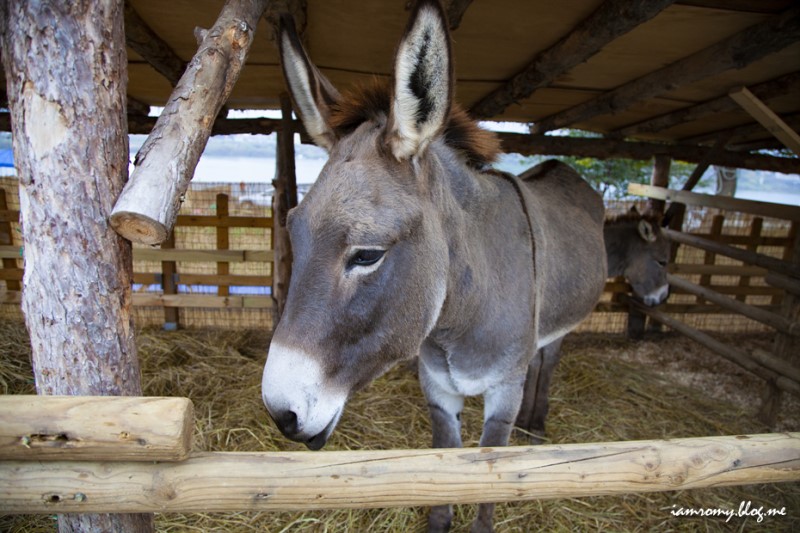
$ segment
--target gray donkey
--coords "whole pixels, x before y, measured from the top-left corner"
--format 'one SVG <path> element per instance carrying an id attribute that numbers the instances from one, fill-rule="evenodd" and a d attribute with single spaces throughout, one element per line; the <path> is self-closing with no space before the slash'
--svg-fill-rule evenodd
<path id="1" fill-rule="evenodd" d="M 670 250 L 669 242 L 661 231 L 660 217 L 650 212 L 641 213 L 633 206 L 627 213 L 607 219 L 604 226 L 604 238 L 609 277 L 623 276 L 631 286 L 634 297 L 648 306 L 656 306 L 665 301 L 669 294 L 669 286 L 667 280 L 667 266 Z M 549 389 L 553 373 L 560 359 L 561 338 L 555 340 L 540 350 L 531 362 L 528 371 L 523 399 L 516 425 L 528 432 L 533 443 L 538 444 L 544 441 L 545 423 L 549 408 Z M 524 172 L 521 177 L 529 179 L 542 171 L 543 164 Z"/>
<path id="2" fill-rule="evenodd" d="M 538 348 L 562 337 L 592 311 L 606 280 L 602 198 L 570 167 L 553 161 L 537 178 L 525 181 L 510 175 L 483 170 L 500 152 L 496 136 L 477 127 L 453 102 L 453 76 L 448 26 L 442 7 L 436 0 L 422 0 L 415 6 L 397 51 L 392 84 L 376 83 L 342 96 L 309 60 L 288 17 L 283 19 L 278 38 L 285 77 L 307 132 L 329 152 L 329 160 L 304 200 L 287 217 L 294 261 L 286 308 L 273 336 L 263 374 L 262 396 L 270 415 L 285 436 L 314 450 L 322 448 L 337 425 L 349 397 L 399 362 L 419 356 L 420 381 L 430 409 L 434 447 L 461 447 L 460 416 L 466 395 L 482 395 L 486 406 L 480 446 L 506 446 L 519 409 L 528 366 Z M 453 512 L 449 505 L 432 509 L 429 520 L 430 531 L 448 530 Z M 482 504 L 472 530 L 491 531 L 493 504 Z"/>

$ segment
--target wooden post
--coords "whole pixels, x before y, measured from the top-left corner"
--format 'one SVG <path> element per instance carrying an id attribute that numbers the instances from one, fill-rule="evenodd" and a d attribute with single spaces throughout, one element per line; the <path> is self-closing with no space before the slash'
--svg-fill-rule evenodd
<path id="1" fill-rule="evenodd" d="M 671 163 L 671 159 L 668 155 L 657 154 L 654 158 L 653 172 L 651 176 L 651 186 L 669 188 L 669 176 Z M 628 311 L 627 330 L 627 334 L 630 339 L 638 340 L 643 338 L 647 322 L 647 316 L 640 311 L 635 307 L 631 306 Z M 657 215 L 664 215 L 665 209 L 665 201 L 650 199 L 648 202 L 648 210 Z M 661 327 L 657 324 L 652 324 L 651 327 L 657 330 Z"/>
<path id="2" fill-rule="evenodd" d="M 653 172 L 651 176 L 651 185 L 657 187 L 669 188 L 669 179 L 671 163 L 671 159 L 668 155 L 657 154 L 654 158 Z M 661 200 L 651 199 L 647 202 L 650 210 L 662 216 L 665 211 L 665 202 Z"/>
<path id="3" fill-rule="evenodd" d="M 773 353 L 791 366 L 796 368 L 800 367 L 800 338 L 778 332 L 773 342 Z M 771 428 L 775 423 L 780 406 L 782 393 L 775 383 L 770 382 L 767 386 L 759 413 L 759 419 Z M 786 292 L 781 305 L 781 314 L 788 320 L 792 322 L 800 322 L 800 296 L 790 292 Z M 798 224 L 794 222 L 792 226 L 793 238 L 790 254 L 790 261 L 796 268 L 800 268 L 800 233 L 797 229 Z"/>
<path id="4" fill-rule="evenodd" d="M 747 250 L 753 252 L 757 252 L 763 226 L 763 218 L 759 217 L 754 217 L 750 230 L 750 241 L 746 247 Z M 741 274 L 738 285 L 741 287 L 746 287 L 750 286 L 750 276 Z M 747 294 L 737 295 L 737 299 L 743 302 L 746 301 Z"/>
<path id="5" fill-rule="evenodd" d="M 177 268 L 177 263 L 174 261 L 161 261 L 162 273 L 162 291 L 164 295 L 174 295 L 178 293 L 176 280 Z M 164 324 L 163 329 L 167 331 L 174 331 L 178 329 L 180 325 L 180 312 L 178 307 L 172 307 L 164 306 Z M 175 249 L 175 235 L 172 231 L 167 238 L 161 245 L 161 249 Z"/>
<path id="6" fill-rule="evenodd" d="M 722 228 L 724 224 L 724 216 L 720 214 L 713 216 L 710 235 L 710 239 L 718 242 L 720 236 L 722 232 Z M 707 250 L 704 255 L 704 259 L 703 264 L 708 265 L 714 265 L 716 260 L 716 253 Z M 710 285 L 711 279 L 711 275 L 703 274 L 700 279 L 699 285 L 702 287 Z M 696 304 L 701 305 L 705 303 L 705 299 L 701 296 L 696 296 Z"/>
<path id="7" fill-rule="evenodd" d="M 19 176 L 25 264 L 22 307 L 30 336 L 36 388 L 41 395 L 142 395 L 131 310 L 132 257 L 130 244 L 116 234 L 108 224 L 108 215 L 127 178 L 128 150 L 126 111 L 127 62 L 122 1 L 46 2 L 0 1 L 0 34 L 13 130 L 14 153 Z M 153 531 L 152 514 L 58 516 L 60 531 Z"/>
<path id="8" fill-rule="evenodd" d="M 217 225 L 216 230 L 216 244 L 217 250 L 229 250 L 229 228 L 227 224 L 223 225 Z M 229 215 L 229 208 L 228 195 L 221 193 L 216 195 L 216 210 L 218 219 L 227 218 Z M 217 275 L 229 275 L 229 262 L 217 262 Z M 219 285 L 217 290 L 218 296 L 229 296 L 229 285 Z"/>
<path id="9" fill-rule="evenodd" d="M 285 305 L 291 276 L 292 252 L 286 222 L 288 211 L 297 204 L 297 191 L 294 152 L 294 131 L 292 127 L 292 109 L 289 95 L 284 92 L 281 96 L 282 126 L 278 132 L 277 145 L 276 177 L 273 183 L 274 189 L 272 201 L 272 240 L 274 254 L 272 296 L 274 303 L 273 328 L 277 326 Z"/>
<path id="10" fill-rule="evenodd" d="M 13 239 L 11 221 L 5 220 L 0 220 L 0 245 L 13 245 Z M 14 270 L 18 270 L 17 258 L 3 258 L 2 263 L 3 269 Z M 21 290 L 21 286 L 19 280 L 11 279 L 6 279 L 6 288 L 10 291 L 17 291 Z M 6 191 L 0 188 L 0 210 L 8 210 L 8 205 L 6 197 Z"/>
<path id="11" fill-rule="evenodd" d="M 220 109 L 227 99 L 246 60 L 256 25 L 266 6 L 268 0 L 228 0 L 215 24 L 208 32 L 199 32 L 203 37 L 202 43 L 177 85 L 151 133 L 135 158 L 136 167 L 115 206 L 110 219 L 115 231 L 132 241 L 151 245 L 163 242 L 171 231 L 177 217 L 182 197 L 185 193 Z"/>

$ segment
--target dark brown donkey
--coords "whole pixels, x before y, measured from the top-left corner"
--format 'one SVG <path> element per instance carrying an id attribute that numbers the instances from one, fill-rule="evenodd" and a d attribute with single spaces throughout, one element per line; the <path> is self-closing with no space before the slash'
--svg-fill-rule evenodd
<path id="1" fill-rule="evenodd" d="M 667 265 L 670 250 L 668 241 L 660 230 L 660 218 L 650 213 L 641 214 L 633 206 L 627 213 L 605 220 L 604 237 L 608 267 L 608 275 L 612 277 L 623 276 L 631 286 L 634 298 L 641 300 L 646 306 L 657 306 L 670 295 L 667 279 Z M 546 418 L 549 408 L 549 391 L 552 375 L 560 359 L 561 338 L 542 348 L 529 365 L 524 396 L 517 420 L 517 426 L 529 432 L 533 443 L 541 443 L 544 439 Z M 541 171 L 542 164 L 522 174 L 523 179 Z"/>
<path id="2" fill-rule="evenodd" d="M 563 336 L 592 311 L 606 280 L 602 199 L 571 168 L 555 162 L 528 183 L 510 175 L 482 170 L 498 153 L 496 136 L 478 128 L 452 101 L 453 79 L 448 25 L 438 1 L 422 0 L 415 8 L 397 52 L 392 86 L 377 84 L 342 96 L 310 61 L 288 19 L 284 19 L 279 38 L 284 73 L 302 121 L 315 142 L 329 150 L 329 159 L 314 186 L 287 220 L 295 260 L 286 307 L 270 346 L 262 383 L 263 401 L 282 434 L 315 450 L 323 447 L 339 420 L 349 397 L 400 361 L 419 356 L 420 381 L 431 411 L 434 447 L 460 447 L 460 415 L 466 395 L 484 395 L 485 415 L 481 446 L 506 446 L 521 402 L 527 367 L 539 347 Z M 428 523 L 431 530 L 447 530 L 452 514 L 449 506 L 434 507 Z M 491 530 L 493 504 L 482 504 L 473 528 L 478 531 Z"/>

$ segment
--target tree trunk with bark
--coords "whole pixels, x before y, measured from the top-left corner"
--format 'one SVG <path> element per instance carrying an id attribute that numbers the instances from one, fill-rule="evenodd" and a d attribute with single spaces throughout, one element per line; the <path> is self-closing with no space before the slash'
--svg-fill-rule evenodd
<path id="1" fill-rule="evenodd" d="M 110 212 L 127 178 L 128 150 L 126 111 L 127 63 L 123 18 L 123 1 L 34 2 L 10 0 L 0 3 L 0 19 L 4 64 L 13 129 L 13 144 L 20 185 L 21 214 L 26 262 L 22 306 L 31 340 L 36 389 L 42 395 L 141 395 L 141 384 L 131 313 L 132 256 L 130 243 L 118 236 L 107 223 Z M 153 531 L 152 514 L 97 515 L 59 515 L 59 531 Z"/>

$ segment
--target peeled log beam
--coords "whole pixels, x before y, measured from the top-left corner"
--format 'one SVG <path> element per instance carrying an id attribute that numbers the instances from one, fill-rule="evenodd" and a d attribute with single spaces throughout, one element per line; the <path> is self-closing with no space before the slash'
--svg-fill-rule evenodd
<path id="1" fill-rule="evenodd" d="M 449 23 L 450 30 L 453 31 L 459 27 L 462 19 L 467 9 L 473 0 L 451 0 L 447 8 L 447 19 Z"/>
<path id="2" fill-rule="evenodd" d="M 115 206 L 110 219 L 111 224 L 119 234 L 134 242 L 151 245 L 163 242 L 173 227 L 181 202 L 212 129 L 217 114 L 229 95 L 245 62 L 257 23 L 266 6 L 267 0 L 228 0 L 214 26 L 207 33 L 200 47 L 181 78 L 149 137 L 137 155 L 134 163 L 136 167 Z"/>
<path id="3" fill-rule="evenodd" d="M 766 56 L 797 42 L 800 37 L 800 8 L 795 7 L 765 21 L 750 27 L 718 43 L 626 84 L 587 102 L 578 105 L 539 121 L 532 128 L 533 133 L 541 133 L 582 122 L 599 115 L 612 114 L 625 110 L 634 104 L 685 85 L 731 69 L 740 69 Z"/>
<path id="4" fill-rule="evenodd" d="M 722 307 L 774 328 L 789 335 L 800 336 L 800 323 L 793 322 L 782 316 L 745 303 L 723 295 L 715 291 L 690 282 L 678 276 L 668 274 L 667 278 L 671 288 L 679 288 L 686 292 L 700 296 Z"/>
<path id="5" fill-rule="evenodd" d="M 790 174 L 800 173 L 800 158 L 777 157 L 721 150 L 715 150 L 711 147 L 682 144 L 666 144 L 622 141 L 605 138 L 577 138 L 549 135 L 530 135 L 504 132 L 498 134 L 502 142 L 504 151 L 526 155 L 538 154 L 589 157 L 601 159 L 620 158 L 643 160 L 649 159 L 658 154 L 667 155 L 677 160 L 696 163 L 706 160 L 715 165 L 756 170 L 766 170 Z"/>
<path id="6" fill-rule="evenodd" d="M 714 253 L 724 255 L 745 263 L 762 267 L 774 272 L 796 278 L 800 278 L 800 268 L 788 262 L 766 255 L 741 249 L 723 244 L 707 239 L 698 236 L 663 228 L 662 232 L 671 241 L 699 248 Z"/>
<path id="7" fill-rule="evenodd" d="M 186 66 L 185 62 L 170 48 L 168 44 L 149 27 L 131 5 L 129 0 L 126 0 L 124 6 L 126 43 L 149 63 L 152 67 L 166 78 L 174 88 L 178 84 Z"/>
<path id="8" fill-rule="evenodd" d="M 773 434 L 604 443 L 495 448 L 317 452 L 198 453 L 181 463 L 148 464 L 144 463 L 0 462 L 0 513 L 141 512 L 194 512 L 259 511 L 420 506 L 453 503 L 496 502 L 679 490 L 695 488 L 800 480 L 800 433 Z"/>
<path id="9" fill-rule="evenodd" d="M 750 353 L 728 345 L 717 340 L 709 335 L 694 328 L 670 316 L 656 308 L 648 307 L 630 298 L 628 300 L 631 305 L 654 320 L 682 334 L 775 386 L 780 390 L 793 393 L 800 396 L 800 383 L 780 374 L 764 365 Z"/>
<path id="10" fill-rule="evenodd" d="M 529 96 L 538 88 L 550 85 L 557 77 L 590 58 L 607 44 L 655 16 L 671 4 L 675 0 L 650 0 L 633 2 L 629 0 L 607 0 L 600 4 L 599 8 L 584 20 L 567 35 L 551 47 L 540 53 L 520 72 L 515 75 L 505 84 L 489 94 L 471 108 L 470 112 L 473 117 L 484 119 L 499 115 L 510 105 Z"/>
<path id="11" fill-rule="evenodd" d="M 175 461 L 185 459 L 191 450 L 194 421 L 192 402 L 188 398 L 69 396 L 42 396 L 9 395 L 0 397 L 0 460 Z"/>
<path id="12" fill-rule="evenodd" d="M 629 137 L 644 133 L 650 133 L 664 130 L 676 125 L 693 121 L 712 114 L 725 112 L 736 109 L 738 104 L 727 95 L 668 113 L 664 114 L 648 120 L 614 131 L 624 137 Z M 800 72 L 796 72 L 750 87 L 752 93 L 763 100 L 767 100 L 780 96 L 800 91 Z"/>

